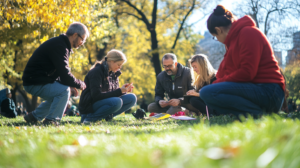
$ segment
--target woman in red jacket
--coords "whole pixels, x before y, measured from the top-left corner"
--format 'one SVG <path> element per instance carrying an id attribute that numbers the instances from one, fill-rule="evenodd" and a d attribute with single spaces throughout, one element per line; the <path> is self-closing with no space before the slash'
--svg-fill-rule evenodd
<path id="1" fill-rule="evenodd" d="M 200 91 L 200 96 L 207 104 L 220 113 L 226 114 L 231 113 L 236 115 L 248 113 L 255 116 L 263 113 L 264 112 L 278 112 L 281 108 L 284 98 L 284 92 L 285 86 L 284 77 L 281 75 L 279 66 L 274 56 L 271 45 L 264 34 L 257 28 L 254 21 L 249 16 L 245 16 L 237 20 L 234 15 L 222 6 L 218 5 L 207 21 L 207 26 L 209 31 L 215 38 L 226 46 L 226 52 L 216 75 L 217 79 L 213 84 L 205 87 Z"/>

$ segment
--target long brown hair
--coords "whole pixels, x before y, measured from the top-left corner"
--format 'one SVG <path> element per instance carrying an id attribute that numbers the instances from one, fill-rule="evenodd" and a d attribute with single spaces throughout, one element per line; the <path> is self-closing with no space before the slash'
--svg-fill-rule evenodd
<path id="1" fill-rule="evenodd" d="M 192 66 L 191 67 L 191 73 L 193 81 L 193 84 L 192 84 L 196 89 L 196 91 L 200 91 L 198 90 L 203 87 L 204 84 L 210 84 L 211 78 L 216 75 L 216 70 L 213 68 L 206 55 L 202 54 L 196 54 L 198 55 L 194 55 L 190 60 L 189 59 L 190 65 L 195 62 L 198 64 L 200 72 L 200 74 L 196 74 L 198 73 L 194 72 Z"/>
<path id="2" fill-rule="evenodd" d="M 113 49 L 111 50 L 110 50 L 104 58 L 100 61 L 97 60 L 95 63 L 90 69 L 93 69 L 97 64 L 101 64 L 105 61 L 112 61 L 116 62 L 120 61 L 124 61 L 124 64 L 127 60 L 127 59 L 124 53 L 118 50 L 114 49 Z"/>

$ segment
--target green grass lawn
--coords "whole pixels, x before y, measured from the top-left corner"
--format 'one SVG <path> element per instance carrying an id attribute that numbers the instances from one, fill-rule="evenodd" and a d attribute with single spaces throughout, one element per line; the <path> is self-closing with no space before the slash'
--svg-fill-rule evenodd
<path id="1" fill-rule="evenodd" d="M 80 117 L 65 117 L 59 127 L 51 126 L 46 127 L 40 124 L 33 126 L 26 124 L 21 116 L 15 119 L 0 118 L 0 167 L 18 168 L 23 167 L 49 168 L 60 167 L 130 167 L 173 167 L 194 167 L 248 168 L 263 167 L 286 168 L 300 168 L 300 135 L 299 122 L 300 114 L 295 113 L 289 116 L 284 114 L 271 116 L 264 116 L 259 120 L 246 119 L 242 122 L 236 121 L 232 117 L 226 116 L 211 117 L 209 122 L 205 117 L 201 117 L 194 121 L 180 121 L 172 119 L 157 121 L 138 121 L 129 114 L 117 117 L 111 122 L 102 121 L 89 125 L 80 125 Z"/>

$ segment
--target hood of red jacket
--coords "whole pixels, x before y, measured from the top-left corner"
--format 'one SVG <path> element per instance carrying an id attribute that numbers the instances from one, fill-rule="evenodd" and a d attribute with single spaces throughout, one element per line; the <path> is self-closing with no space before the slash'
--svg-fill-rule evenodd
<path id="1" fill-rule="evenodd" d="M 233 22 L 231 27 L 226 38 L 224 43 L 227 47 L 228 49 L 230 45 L 230 43 L 233 39 L 237 37 L 241 29 L 245 28 L 243 27 L 252 26 L 250 27 L 256 26 L 255 21 L 249 16 L 247 15 Z"/>

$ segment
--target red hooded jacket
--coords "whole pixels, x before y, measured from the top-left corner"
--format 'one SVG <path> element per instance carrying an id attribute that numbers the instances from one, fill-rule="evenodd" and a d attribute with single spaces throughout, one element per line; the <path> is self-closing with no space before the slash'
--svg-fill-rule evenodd
<path id="1" fill-rule="evenodd" d="M 217 80 L 212 83 L 227 82 L 239 82 L 262 83 L 275 83 L 279 84 L 284 91 L 285 87 L 284 79 L 280 72 L 280 69 L 276 60 L 270 44 L 266 37 L 256 26 L 254 21 L 248 16 L 244 16 L 238 20 L 233 22 L 224 43 L 227 50 L 221 63 L 216 76 Z"/>

